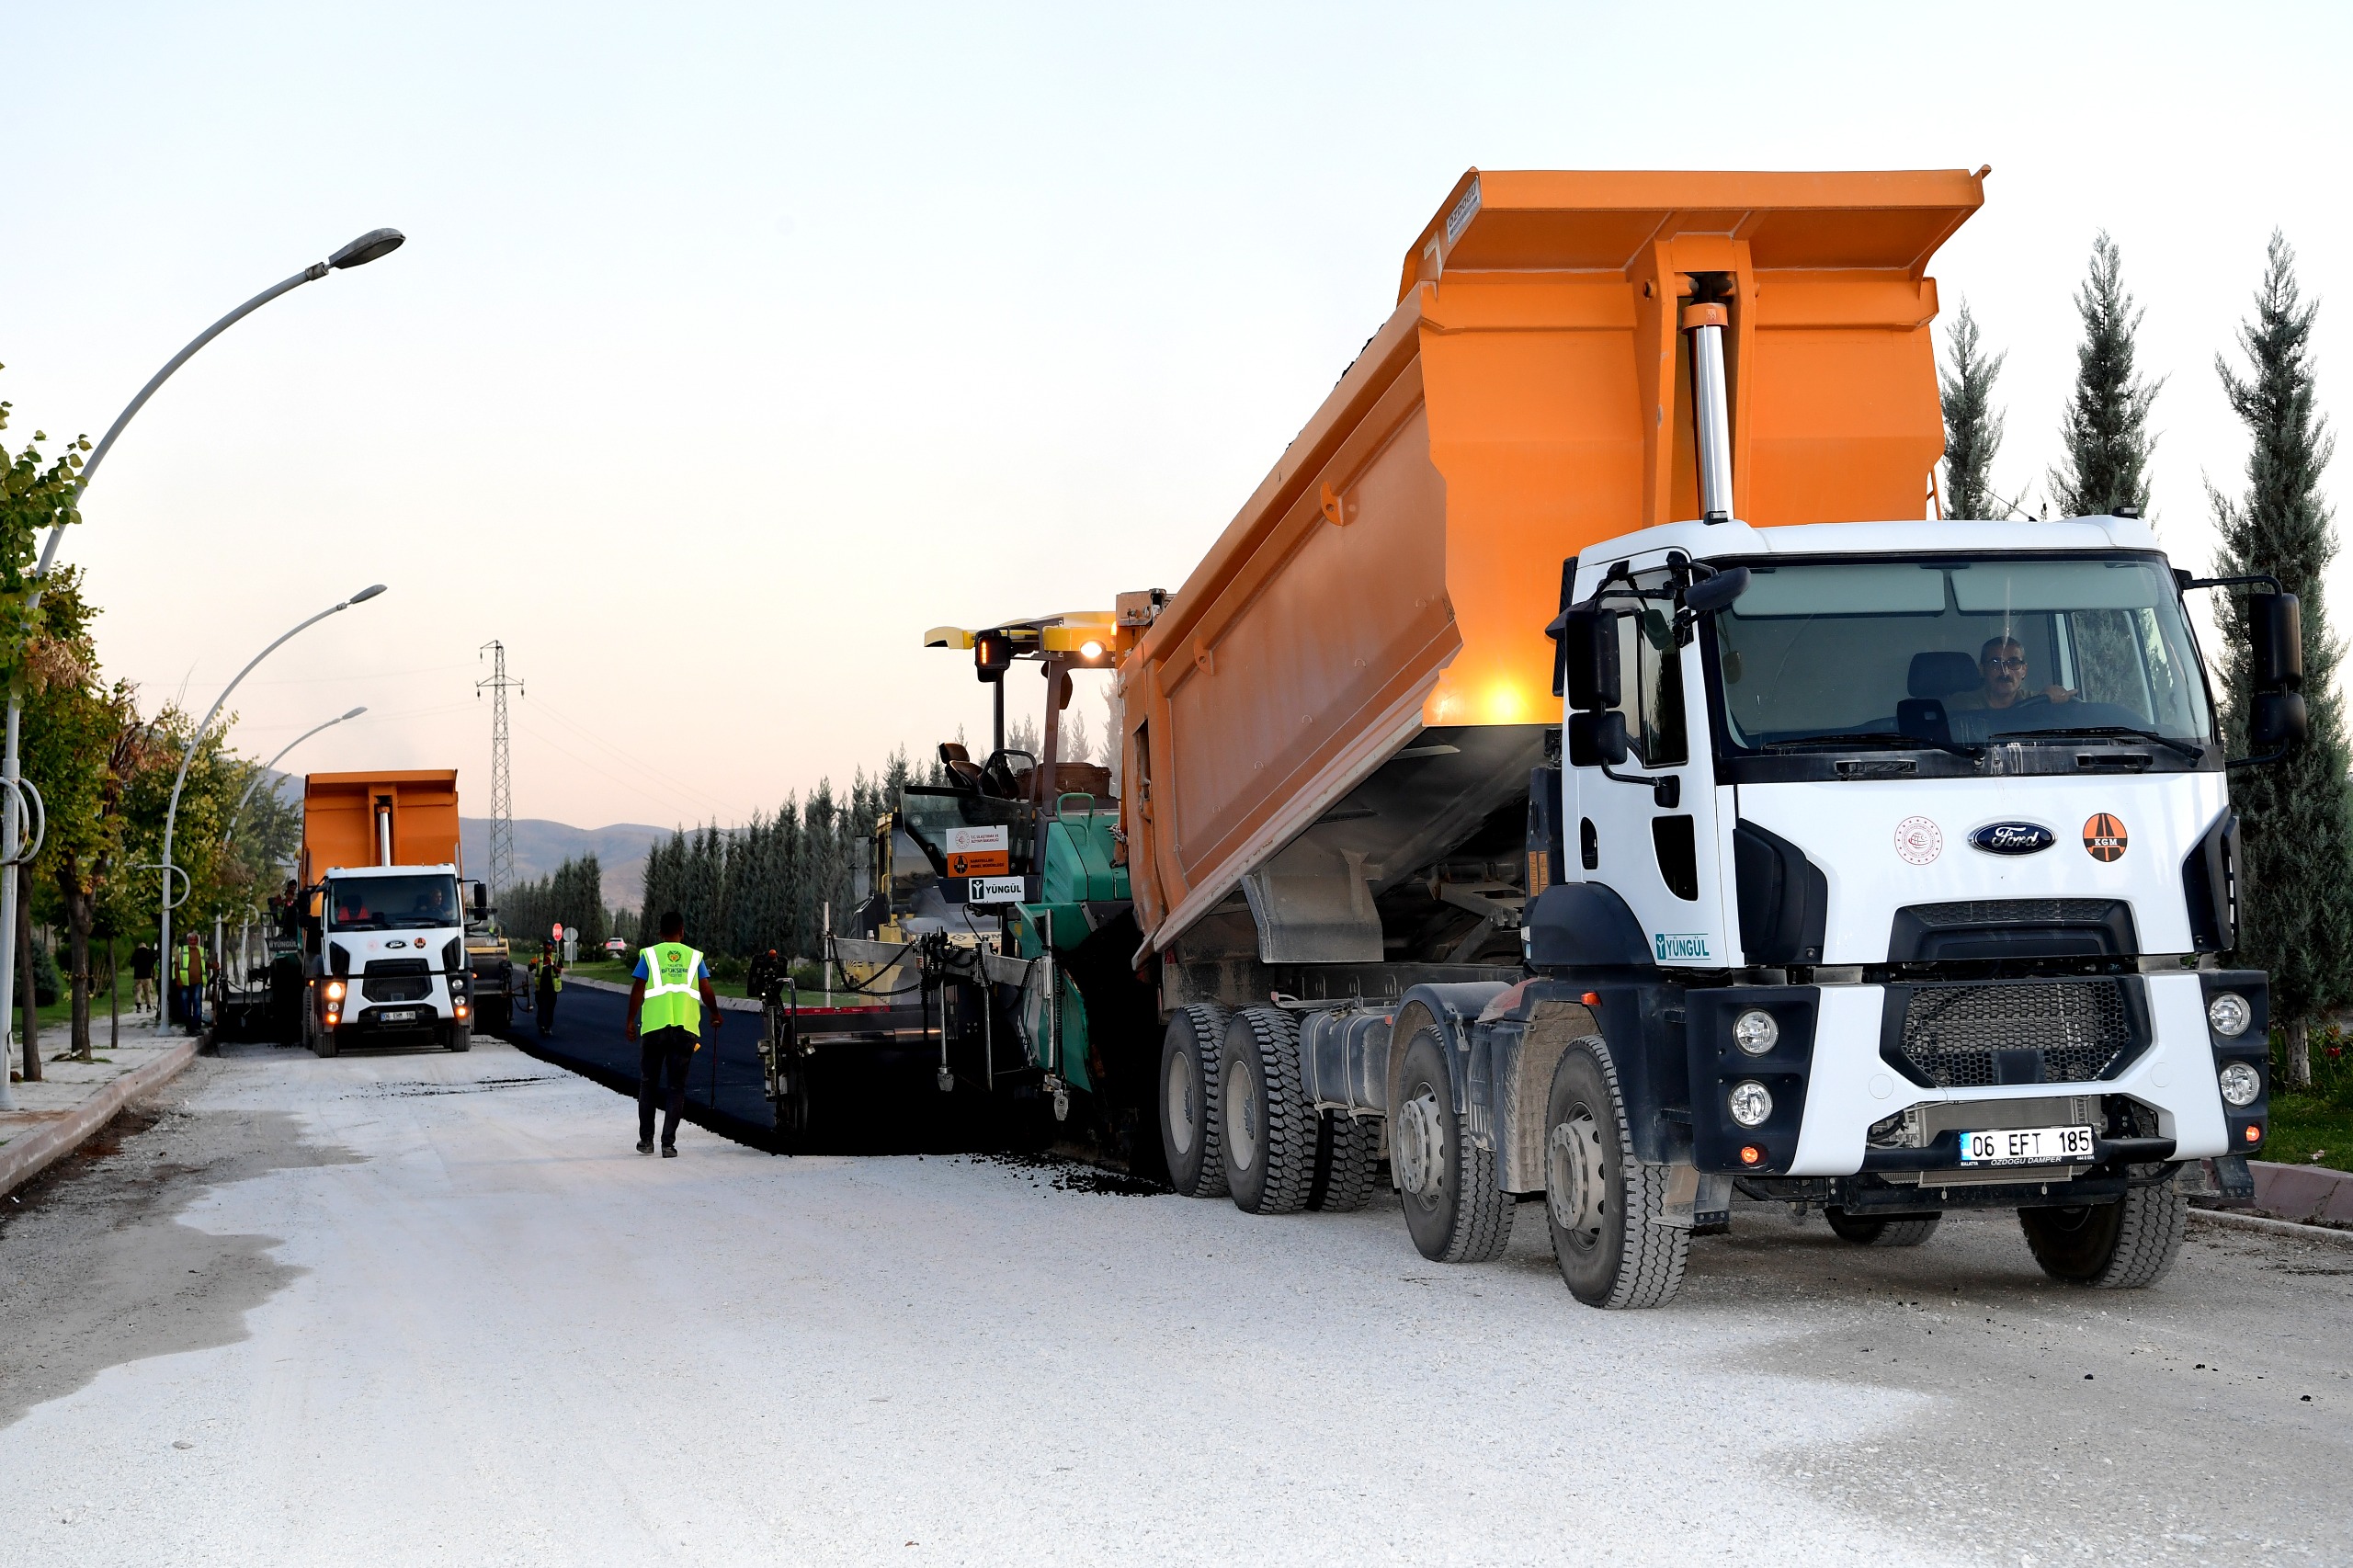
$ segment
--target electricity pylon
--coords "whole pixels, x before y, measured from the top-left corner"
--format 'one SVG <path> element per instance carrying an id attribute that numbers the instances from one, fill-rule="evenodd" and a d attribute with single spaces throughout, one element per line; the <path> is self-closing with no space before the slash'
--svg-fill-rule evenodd
<path id="1" fill-rule="evenodd" d="M 488 881 L 493 903 L 513 882 L 512 803 L 506 690 L 511 686 L 520 694 L 524 687 L 521 678 L 508 678 L 503 643 L 494 640 L 478 649 L 478 661 L 485 651 L 492 656 L 494 672 L 490 677 L 477 682 L 477 699 L 485 687 L 493 692 L 493 735 Z"/>

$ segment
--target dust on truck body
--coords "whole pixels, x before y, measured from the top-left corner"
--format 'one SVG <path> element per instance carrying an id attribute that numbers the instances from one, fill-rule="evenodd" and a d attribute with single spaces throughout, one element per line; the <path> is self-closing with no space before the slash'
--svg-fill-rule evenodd
<path id="1" fill-rule="evenodd" d="M 2180 603 L 2194 584 L 2129 517 L 2028 525 L 1932 518 L 1942 429 L 1932 345 L 1934 251 L 1982 201 L 1982 174 L 1472 173 L 1463 178 L 1406 256 L 1398 306 L 1189 579 L 1162 604 L 1120 667 L 1125 850 L 1145 974 L 1167 1025 L 1152 1092 L 1174 1184 L 1262 1213 L 1362 1202 L 1386 1150 L 1415 1244 L 1429 1258 L 1474 1262 L 1501 1253 L 1520 1196 L 1540 1196 L 1572 1292 L 1598 1306 L 1655 1305 L 1676 1291 L 1690 1234 L 1729 1223 L 1731 1191 L 1817 1204 L 1850 1241 L 1912 1244 L 1953 1206 L 2016 1208 L 2035 1257 L 2056 1278 L 2110 1286 L 2152 1282 L 2177 1250 L 2192 1184 L 2240 1185 L 2267 1115 L 2265 977 L 2222 967 L 2234 940 L 2234 829 L 2211 688 Z M 2260 681 L 2257 751 L 2295 744 L 2302 722 L 2294 603 L 2272 584 L 2244 602 Z"/>
<path id="2" fill-rule="evenodd" d="M 428 1045 L 463 1051 L 472 1046 L 472 981 L 465 929 L 467 888 L 460 884 L 460 824 L 456 771 L 437 769 L 309 775 L 305 786 L 301 876 L 304 893 L 302 1041 L 322 1057 L 335 1056 L 345 1044 Z"/>

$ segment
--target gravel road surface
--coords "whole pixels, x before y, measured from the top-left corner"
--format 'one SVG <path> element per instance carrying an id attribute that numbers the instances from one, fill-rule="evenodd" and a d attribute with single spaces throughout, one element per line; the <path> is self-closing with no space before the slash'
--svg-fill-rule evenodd
<path id="1" fill-rule="evenodd" d="M 676 1161 L 636 1156 L 631 1107 L 607 1090 L 488 1040 L 472 1052 L 337 1058 L 251 1046 L 196 1064 L 142 1131 L 131 1127 L 0 1209 L 0 1562 L 77 1564 L 1211 1562 L 1994 1564 L 2353 1562 L 2353 1249 L 2200 1226 L 2175 1273 L 2154 1291 L 2097 1295 L 2045 1284 L 2009 1218 L 1953 1221 L 1916 1251 L 1859 1251 L 1778 1210 L 1744 1210 L 1732 1237 L 1701 1239 L 1682 1300 L 1662 1312 L 1604 1315 L 1566 1297 L 1532 1206 L 1498 1264 L 1449 1269 L 1413 1253 L 1393 1201 L 1355 1216 L 1252 1220 L 1225 1204 L 1101 1191 L 1083 1168 L 965 1157 L 774 1158 L 688 1128 Z"/>

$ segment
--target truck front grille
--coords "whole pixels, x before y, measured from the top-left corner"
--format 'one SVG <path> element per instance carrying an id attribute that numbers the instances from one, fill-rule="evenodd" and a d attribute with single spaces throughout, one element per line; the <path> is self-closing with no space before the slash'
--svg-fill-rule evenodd
<path id="1" fill-rule="evenodd" d="M 370 1003 L 397 1003 L 421 1001 L 430 997 L 432 991 L 432 977 L 428 964 L 424 960 L 379 960 L 369 963 L 361 982 L 361 995 Z"/>
<path id="2" fill-rule="evenodd" d="M 1965 1088 L 2013 1084 L 2084 1082 L 2097 1079 L 2134 1046 L 2134 1033 L 2122 982 L 2111 978 L 1981 984 L 1924 985 L 1910 989 L 1894 1047 L 1915 1075 L 1937 1087 Z"/>
<path id="3" fill-rule="evenodd" d="M 1925 926 L 1934 928 L 2006 924 L 2043 925 L 2095 922 L 2107 917 L 2115 902 L 2104 899 L 2050 899 L 1977 900 L 1909 906 L 1909 911 Z"/>

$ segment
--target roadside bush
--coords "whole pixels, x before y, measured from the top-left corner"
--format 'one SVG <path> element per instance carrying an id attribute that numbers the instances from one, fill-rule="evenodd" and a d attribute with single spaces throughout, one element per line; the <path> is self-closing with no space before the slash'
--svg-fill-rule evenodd
<path id="1" fill-rule="evenodd" d="M 33 948 L 32 973 L 35 1006 L 44 1007 L 55 1004 L 64 993 L 63 980 L 52 955 L 47 948 L 36 943 Z M 23 1005 L 24 972 L 19 969 L 16 983 L 14 1006 L 19 1009 Z"/>

